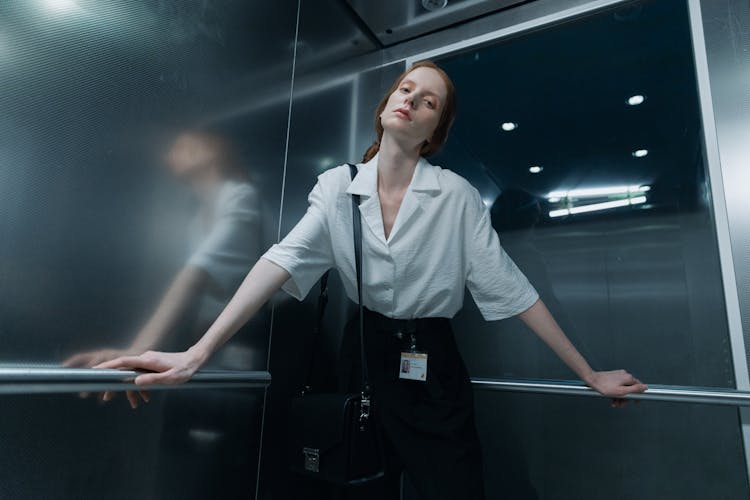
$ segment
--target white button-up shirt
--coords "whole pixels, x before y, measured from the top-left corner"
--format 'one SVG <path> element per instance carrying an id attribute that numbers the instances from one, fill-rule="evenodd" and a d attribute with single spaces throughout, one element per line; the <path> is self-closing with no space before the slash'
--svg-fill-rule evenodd
<path id="1" fill-rule="evenodd" d="M 392 318 L 452 317 L 462 308 L 465 288 L 469 289 L 485 320 L 498 320 L 523 312 L 539 300 L 536 291 L 500 246 L 497 234 L 491 226 L 489 213 L 476 189 L 456 173 L 430 164 L 422 157 L 418 162 L 411 182 L 405 194 L 389 237 L 385 238 L 381 208 L 377 191 L 377 154 L 371 161 L 358 165 L 358 174 L 352 182 L 349 167 L 345 165 L 323 172 L 309 196 L 309 207 L 303 218 L 281 242 L 273 246 L 263 257 L 288 271 L 291 277 L 282 288 L 301 301 L 326 270 L 333 267 L 338 270 L 349 298 L 358 302 L 354 253 L 351 194 L 361 194 L 360 210 L 363 220 L 363 306 Z"/>

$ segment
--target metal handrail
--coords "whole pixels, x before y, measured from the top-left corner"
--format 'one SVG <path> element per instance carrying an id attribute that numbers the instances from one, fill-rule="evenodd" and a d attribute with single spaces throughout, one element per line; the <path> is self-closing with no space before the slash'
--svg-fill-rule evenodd
<path id="1" fill-rule="evenodd" d="M 718 405 L 741 406 L 750 406 L 750 392 L 725 388 L 678 386 L 648 384 L 647 392 L 627 395 L 625 399 L 632 399 Z M 488 378 L 471 378 L 472 384 L 476 389 L 516 392 L 601 397 L 601 395 L 581 382 L 567 381 L 542 380 L 494 379 Z"/>
<path id="2" fill-rule="evenodd" d="M 0 394 L 26 394 L 80 392 L 91 392 L 108 390 L 144 389 L 131 382 L 140 372 L 121 370 L 78 368 L 65 368 L 57 366 L 21 366 L 17 367 L 0 367 Z M 177 385 L 161 385 L 149 386 L 149 390 L 199 389 L 248 388 L 265 388 L 271 383 L 271 374 L 265 371 L 216 370 L 200 370 L 188 382 Z"/>
<path id="3" fill-rule="evenodd" d="M 0 395 L 17 394 L 82 392 L 110 390 L 142 389 L 131 382 L 140 373 L 135 371 L 80 368 L 65 368 L 54 365 L 0 367 Z M 649 384 L 649 389 L 644 393 L 626 395 L 626 399 L 633 399 L 701 404 L 740 406 L 750 406 L 750 392 L 726 388 L 718 388 L 660 385 Z M 245 388 L 265 388 L 271 383 L 271 374 L 266 371 L 219 370 L 200 370 L 186 383 L 178 385 L 162 385 L 150 386 L 149 390 Z M 471 382 L 476 389 L 512 392 L 600 397 L 598 393 L 581 382 L 570 381 L 478 378 L 472 378 Z"/>

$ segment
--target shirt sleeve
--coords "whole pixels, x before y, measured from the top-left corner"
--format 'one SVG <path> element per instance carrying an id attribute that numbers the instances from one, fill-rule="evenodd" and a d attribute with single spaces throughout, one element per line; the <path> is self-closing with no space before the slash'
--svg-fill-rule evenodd
<path id="1" fill-rule="evenodd" d="M 325 271 L 333 267 L 333 255 L 329 230 L 326 217 L 324 198 L 322 189 L 319 181 L 308 196 L 309 206 L 304 216 L 286 237 L 279 243 L 272 246 L 262 257 L 278 265 L 287 271 L 292 277 L 282 286 L 283 290 L 299 300 L 303 300 L 314 285 L 318 281 Z"/>
<path id="2" fill-rule="evenodd" d="M 482 207 L 477 209 L 478 221 L 473 230 L 468 228 L 467 249 L 468 271 L 466 284 L 484 318 L 489 321 L 504 319 L 522 313 L 533 305 L 540 297 L 528 280 L 502 248 L 497 234 L 491 224 L 489 213 L 477 194 L 478 202 Z"/>
<path id="3" fill-rule="evenodd" d="M 247 189 L 237 189 L 217 207 L 216 220 L 208 234 L 203 239 L 188 260 L 187 264 L 203 269 L 218 286 L 226 293 L 231 293 L 236 289 L 260 254 L 260 212 L 257 194 L 255 190 L 247 186 Z"/>

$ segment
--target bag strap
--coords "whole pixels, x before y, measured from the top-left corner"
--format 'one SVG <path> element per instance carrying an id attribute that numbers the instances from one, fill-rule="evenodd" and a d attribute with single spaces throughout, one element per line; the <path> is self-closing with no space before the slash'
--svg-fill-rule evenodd
<path id="1" fill-rule="evenodd" d="M 360 351 L 362 372 L 360 424 L 364 424 L 369 417 L 371 389 L 369 385 L 369 378 L 365 353 L 364 334 L 364 321 L 362 295 L 362 244 L 361 215 L 359 211 L 360 195 L 352 195 L 353 235 L 358 296 L 360 342 Z M 323 319 L 328 300 L 328 280 L 330 271 L 326 271 L 320 279 L 320 291 L 317 304 L 317 317 L 316 326 L 311 344 L 313 348 L 317 338 L 321 336 Z M 311 385 L 314 349 L 310 348 L 311 355 L 308 362 L 302 394 L 311 391 Z M 358 173 L 357 166 L 348 163 L 352 182 Z"/>
<path id="2" fill-rule="evenodd" d="M 311 354 L 308 358 L 303 387 L 301 394 L 303 395 L 313 389 L 311 384 L 313 368 L 313 359 L 315 355 L 314 351 L 316 340 L 321 337 L 324 313 L 328 302 L 328 282 L 330 271 L 326 271 L 320 279 L 320 290 L 317 302 L 317 318 L 316 325 L 309 343 L 308 350 Z"/>
<path id="3" fill-rule="evenodd" d="M 352 208 L 354 248 L 358 295 L 360 342 L 360 349 L 362 373 L 361 398 L 360 426 L 363 426 L 369 418 L 371 401 L 370 396 L 371 391 L 369 386 L 367 364 L 365 352 L 364 333 L 364 320 L 362 294 L 362 242 L 361 215 L 359 209 L 360 199 L 360 195 L 356 194 L 352 194 Z M 357 168 L 354 164 L 349 164 L 351 177 L 353 181 L 357 174 Z"/>

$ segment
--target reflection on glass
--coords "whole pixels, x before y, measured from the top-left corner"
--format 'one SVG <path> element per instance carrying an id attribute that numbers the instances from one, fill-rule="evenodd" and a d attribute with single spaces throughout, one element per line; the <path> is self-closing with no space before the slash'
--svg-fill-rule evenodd
<path id="1" fill-rule="evenodd" d="M 163 349 L 168 336 L 180 326 L 179 337 L 171 344 L 179 348 L 184 348 L 194 342 L 216 318 L 260 254 L 260 206 L 257 190 L 250 182 L 247 172 L 238 162 L 230 142 L 219 135 L 204 131 L 188 131 L 178 134 L 164 158 L 170 173 L 189 188 L 200 205 L 188 227 L 190 255 L 183 267 L 173 279 L 152 315 L 131 341 L 124 348 L 105 348 L 75 354 L 64 362 L 68 366 L 92 366 L 122 355 L 136 355 L 149 350 Z M 227 362 L 238 369 L 250 364 L 241 358 L 242 354 L 235 349 Z"/>
<path id="2" fill-rule="evenodd" d="M 4 340 L 0 353 L 0 363 L 59 362 L 81 353 L 107 348 L 125 350 L 137 345 L 177 348 L 188 344 L 241 279 L 240 270 L 269 246 L 279 207 L 297 2 L 267 5 L 256 2 L 211 3 L 193 8 L 177 2 L 0 2 L 0 335 Z M 238 366 L 252 354 L 256 369 L 265 368 L 268 317 L 216 361 L 223 366 Z M 188 155 L 222 154 L 225 146 L 233 150 L 234 164 L 212 174 L 208 165 L 185 163 Z M 265 104 L 268 97 L 282 96 L 272 114 Z M 241 344 L 253 345 L 253 354 L 238 348 Z M 76 364 L 91 364 L 93 358 L 75 360 Z"/>
<path id="3" fill-rule="evenodd" d="M 601 11 L 572 23 L 565 23 L 444 58 L 440 62 L 456 80 L 462 110 L 455 121 L 454 139 L 436 161 L 453 166 L 479 189 L 490 208 L 504 247 L 539 290 L 569 334 L 597 366 L 626 365 L 650 382 L 680 385 L 733 386 L 733 379 L 718 254 L 710 203 L 707 199 L 700 114 L 686 5 L 679 1 L 645 1 L 634 6 Z M 569 378 L 564 368 L 511 321 L 485 328 L 469 309 L 461 318 L 470 330 L 487 331 L 493 349 L 472 338 L 465 340 L 473 375 L 529 378 Z M 499 130 L 499 123 L 511 122 L 523 125 L 509 133 Z M 604 40 L 601 44 L 580 43 L 592 39 Z M 496 327 L 508 333 L 498 337 Z"/>
<path id="4" fill-rule="evenodd" d="M 132 349 L 169 349 L 189 346 L 215 317 L 263 249 L 277 226 L 298 2 L 229 1 L 225 2 L 35 0 L 23 2 L 0 2 L 0 339 L 0 367 L 42 363 L 87 366 Z M 246 391 L 190 390 L 152 394 L 152 402 L 134 416 L 124 404 L 101 405 L 69 395 L 13 396 L 2 403 L 12 411 L 5 412 L 0 431 L 8 459 L 0 465 L 0 498 L 246 498 L 255 490 L 263 394 Z M 214 368 L 265 370 L 269 325 L 266 310 L 212 360 Z"/>

